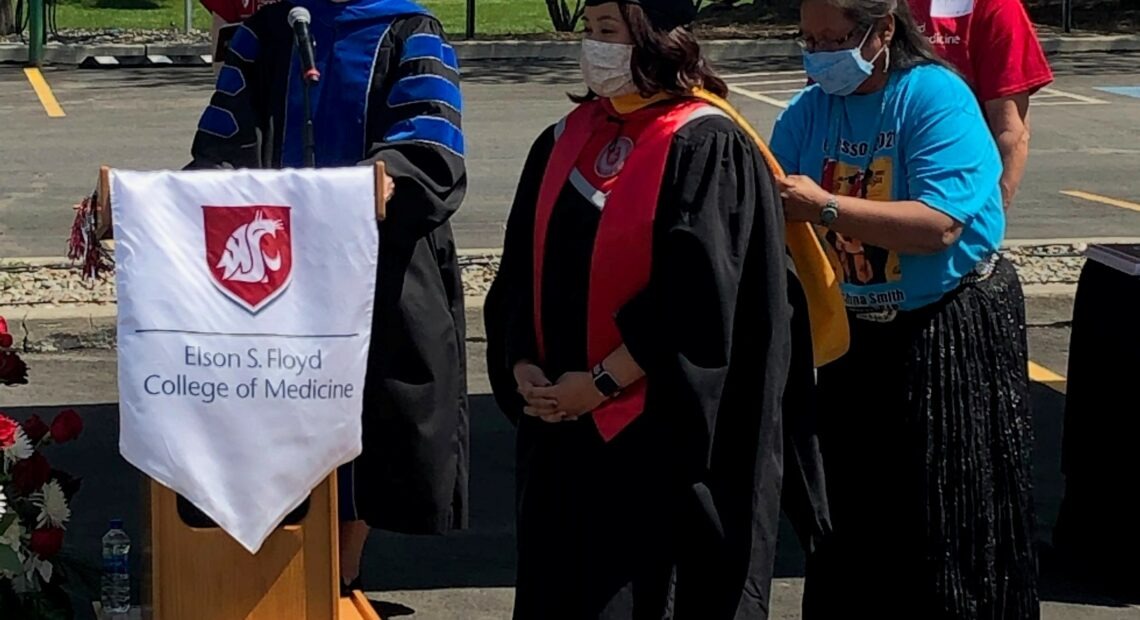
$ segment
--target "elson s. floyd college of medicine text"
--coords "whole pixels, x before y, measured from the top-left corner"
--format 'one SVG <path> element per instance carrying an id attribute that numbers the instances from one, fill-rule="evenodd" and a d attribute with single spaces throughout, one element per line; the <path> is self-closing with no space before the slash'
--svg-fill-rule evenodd
<path id="1" fill-rule="evenodd" d="M 158 373 L 148 375 L 144 380 L 144 392 L 152 396 L 188 396 L 199 398 L 205 405 L 226 398 L 251 399 L 328 400 L 353 398 L 356 386 L 352 383 L 341 382 L 331 377 L 318 378 L 306 375 L 323 369 L 323 350 L 318 348 L 312 354 L 287 352 L 281 348 L 271 347 L 265 350 L 250 346 L 244 353 L 206 350 L 198 346 L 189 345 L 185 347 L 184 365 L 187 370 L 168 377 Z M 253 374 L 247 379 L 240 379 L 235 383 L 198 377 L 193 372 L 199 368 L 265 370 L 291 374 L 290 378 Z"/>

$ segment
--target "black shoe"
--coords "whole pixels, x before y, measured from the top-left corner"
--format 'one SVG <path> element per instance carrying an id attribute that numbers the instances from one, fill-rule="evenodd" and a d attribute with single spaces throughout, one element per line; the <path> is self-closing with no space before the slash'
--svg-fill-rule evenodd
<path id="1" fill-rule="evenodd" d="M 355 590 L 362 590 L 363 588 L 360 576 L 357 576 L 353 581 L 347 584 L 341 581 L 341 597 L 346 597 L 350 596 L 351 592 Z"/>

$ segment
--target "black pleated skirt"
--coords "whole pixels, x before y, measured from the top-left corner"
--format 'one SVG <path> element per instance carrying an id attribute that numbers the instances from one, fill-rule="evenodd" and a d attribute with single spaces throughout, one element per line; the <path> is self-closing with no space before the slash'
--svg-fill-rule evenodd
<path id="1" fill-rule="evenodd" d="M 1032 429 L 1030 420 L 1024 299 L 1013 265 L 1002 259 L 988 278 L 962 287 L 928 308 L 899 314 L 892 322 L 875 323 L 851 316 L 852 348 L 844 358 L 818 371 L 821 399 L 821 445 L 833 528 L 808 560 L 804 602 L 804 620 L 847 619 L 864 609 L 877 618 L 904 618 L 916 620 L 1018 620 L 1039 618 L 1031 470 Z"/>

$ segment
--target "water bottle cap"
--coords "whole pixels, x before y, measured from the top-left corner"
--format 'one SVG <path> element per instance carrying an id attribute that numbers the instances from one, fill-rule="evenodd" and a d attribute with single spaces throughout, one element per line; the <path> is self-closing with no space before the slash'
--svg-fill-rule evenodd
<path id="1" fill-rule="evenodd" d="M 123 520 L 120 518 L 110 519 L 110 529 L 116 529 L 120 530 L 123 529 Z"/>

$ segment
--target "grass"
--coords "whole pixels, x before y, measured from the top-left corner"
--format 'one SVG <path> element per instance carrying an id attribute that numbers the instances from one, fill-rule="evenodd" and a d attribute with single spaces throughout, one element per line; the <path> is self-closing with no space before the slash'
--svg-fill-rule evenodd
<path id="1" fill-rule="evenodd" d="M 62 29 L 80 28 L 91 29 L 182 29 L 184 22 L 184 0 L 62 0 L 57 10 L 57 26 Z M 481 35 L 526 34 L 552 31 L 552 26 L 543 0 L 476 0 L 476 34 Z M 466 27 L 466 0 L 424 0 L 424 5 L 440 19 L 449 33 L 462 36 Z M 210 16 L 197 0 L 192 0 L 194 7 L 194 27 L 201 30 L 209 29 Z"/>
<path id="2" fill-rule="evenodd" d="M 60 0 L 56 21 L 59 28 L 112 28 L 150 30 L 182 28 L 184 20 L 184 0 Z M 476 36 L 523 35 L 551 32 L 552 28 L 544 0 L 476 0 Z M 1075 0 L 1074 21 L 1078 29 L 1088 31 L 1135 32 L 1140 29 L 1140 0 Z M 723 12 L 702 13 L 702 23 L 708 26 L 753 26 L 789 23 L 786 15 L 771 15 L 752 10 L 749 0 L 744 0 L 740 5 Z M 466 0 L 423 0 L 424 4 L 442 21 L 448 32 L 457 37 L 464 33 L 466 26 Z M 1037 24 L 1060 25 L 1060 0 L 1028 0 L 1030 11 Z M 192 0 L 194 7 L 194 27 L 201 30 L 209 29 L 210 17 L 197 0 Z M 733 36 L 732 32 L 717 32 L 723 36 Z"/>
<path id="3" fill-rule="evenodd" d="M 476 35 L 527 34 L 553 31 L 544 0 L 475 0 Z M 424 5 L 440 19 L 448 33 L 463 34 L 466 27 L 466 0 L 423 0 Z"/>

